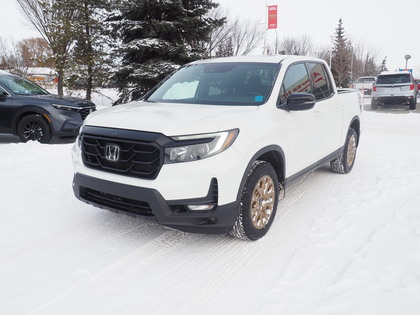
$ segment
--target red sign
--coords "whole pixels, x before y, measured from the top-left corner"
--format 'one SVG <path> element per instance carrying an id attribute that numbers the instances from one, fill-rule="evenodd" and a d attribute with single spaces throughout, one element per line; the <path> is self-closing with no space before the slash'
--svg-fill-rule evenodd
<path id="1" fill-rule="evenodd" d="M 277 29 L 277 5 L 272 5 L 274 6 L 268 6 L 268 29 Z"/>

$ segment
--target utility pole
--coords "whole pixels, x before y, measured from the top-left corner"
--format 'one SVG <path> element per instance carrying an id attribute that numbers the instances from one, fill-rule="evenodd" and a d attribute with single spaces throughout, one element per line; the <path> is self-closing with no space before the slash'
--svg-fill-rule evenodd
<path id="1" fill-rule="evenodd" d="M 405 68 L 407 71 L 408 67 L 408 60 L 411 59 L 411 55 L 407 55 L 409 54 L 405 55 L 406 63 Z"/>

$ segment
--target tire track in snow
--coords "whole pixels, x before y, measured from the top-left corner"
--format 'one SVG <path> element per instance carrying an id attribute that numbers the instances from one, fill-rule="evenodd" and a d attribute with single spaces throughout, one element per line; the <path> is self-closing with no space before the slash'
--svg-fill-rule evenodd
<path id="1" fill-rule="evenodd" d="M 358 155 L 357 164 L 352 173 L 344 176 L 333 174 L 322 174 L 322 169 L 316 172 L 320 172 L 319 184 L 327 186 L 322 189 L 313 188 L 318 192 L 318 196 L 315 209 L 311 209 L 306 218 L 312 221 L 304 235 L 299 241 L 292 240 L 296 247 L 287 257 L 287 264 L 281 269 L 281 273 L 273 274 L 277 279 L 269 295 L 268 302 L 263 311 L 268 314 L 291 313 L 313 314 L 317 312 L 312 306 L 322 304 L 325 299 L 332 292 L 319 290 L 317 288 L 327 288 L 338 282 L 346 272 L 363 253 L 365 248 L 371 246 L 373 235 L 384 228 L 390 219 L 391 208 L 396 207 L 395 200 L 401 200 L 401 190 L 393 190 L 392 186 L 404 189 L 411 188 L 413 178 L 420 178 L 420 172 L 416 166 L 419 158 L 415 153 L 419 150 L 414 149 L 412 153 L 407 152 L 407 145 L 397 137 L 382 136 L 387 144 L 370 144 L 384 147 L 384 153 L 380 156 L 364 156 L 363 149 Z M 347 304 L 337 304 L 334 309 L 322 310 L 343 313 L 352 308 Z M 311 188 L 305 192 L 300 201 L 310 207 Z M 400 174 L 401 168 L 412 169 L 413 176 L 409 178 L 401 178 Z M 389 147 L 395 148 L 394 155 L 389 159 Z M 376 189 L 378 193 L 372 199 L 372 189 Z M 359 176 L 363 176 L 367 181 L 361 182 Z M 369 172 L 370 176 L 365 176 L 362 172 Z M 361 226 L 353 224 L 357 221 Z M 384 204 L 382 209 L 378 204 Z M 299 301 L 306 301 L 302 305 Z M 310 185 L 314 186 L 316 180 Z"/>
<path id="2" fill-rule="evenodd" d="M 261 241 L 255 243 L 245 242 L 233 239 L 228 236 L 215 236 L 191 234 L 174 231 L 167 231 L 149 243 L 103 271 L 94 275 L 89 282 L 94 284 L 95 289 L 90 288 L 89 292 L 100 290 L 102 282 L 109 282 L 112 277 L 116 278 L 111 287 L 120 288 L 121 292 L 114 294 L 115 304 L 133 311 L 140 309 L 144 311 L 153 312 L 153 308 L 160 303 L 162 296 L 157 296 L 146 294 L 139 299 L 138 294 L 138 289 L 133 291 L 122 288 L 122 282 L 126 281 L 130 276 L 138 275 L 134 278 L 142 278 L 140 288 L 156 286 L 156 283 L 162 282 L 176 290 L 180 287 L 187 292 L 194 302 L 189 304 L 184 301 L 180 303 L 175 299 L 168 298 L 165 308 L 172 309 L 180 308 L 185 311 L 195 308 L 197 304 L 208 303 L 215 299 L 207 294 L 194 294 L 200 291 L 201 285 L 194 285 L 196 278 L 199 283 L 205 283 L 207 292 L 218 292 L 217 288 L 222 284 L 226 286 L 232 285 L 241 275 L 240 270 L 254 268 L 252 258 L 257 255 L 256 251 L 262 252 L 266 251 L 265 246 L 257 246 Z M 304 194 L 314 175 L 310 174 L 292 185 L 281 205 L 287 211 L 289 205 L 300 200 L 300 196 Z M 176 264 L 156 274 L 151 279 L 149 274 L 143 274 L 144 270 L 161 260 L 171 256 L 172 262 L 177 255 Z M 63 299 L 75 299 L 73 303 L 65 302 L 65 304 L 79 305 L 87 292 L 83 294 L 70 290 L 60 298 Z M 228 265 L 219 263 L 225 254 L 237 255 L 243 258 L 241 260 L 233 261 Z M 209 240 L 212 245 L 211 250 L 207 250 L 204 254 L 207 258 L 203 264 L 203 253 L 197 256 L 190 252 L 193 247 L 199 253 L 200 243 L 205 247 L 209 247 Z M 177 275 L 180 271 L 183 275 L 182 282 L 194 284 L 187 286 L 179 285 Z M 141 300 L 138 305 L 132 302 L 138 299 Z M 276 222 L 271 229 L 276 229 Z M 217 297 L 224 293 L 216 293 Z M 288 212 L 282 212 L 283 217 Z M 251 263 L 244 264 L 244 260 Z M 180 258 L 180 253 L 185 256 Z M 151 305 L 149 310 L 146 305 Z M 227 281 L 230 277 L 233 280 Z M 217 241 L 213 245 L 212 241 Z"/>
<path id="3" fill-rule="evenodd" d="M 143 220 L 119 217 L 110 213 L 110 215 L 91 215 L 87 221 L 76 220 L 57 231 L 51 231 L 42 238 L 33 239 L 26 244 L 26 248 L 31 248 L 31 269 L 23 267 L 29 263 L 13 255 L 14 259 L 6 264 L 2 263 L 2 270 L 0 277 L 10 282 L 12 286 L 8 286 L 6 291 L 1 292 L 0 296 L 2 307 L 15 310 L 22 313 L 33 308 L 77 283 L 80 279 L 107 267 L 145 244 L 145 243 L 163 233 L 162 229 Z M 74 235 L 75 229 L 82 233 Z M 26 302 L 21 304 L 22 297 Z M 25 251 L 22 247 L 17 251 Z M 44 245 L 48 244 L 44 252 Z M 53 259 L 50 252 L 54 252 Z"/>
<path id="4" fill-rule="evenodd" d="M 165 309 L 171 309 L 171 303 L 176 307 L 177 303 L 170 297 L 180 291 L 177 286 L 181 286 L 185 279 L 179 279 L 179 273 L 184 274 L 188 270 L 193 274 L 198 272 L 195 259 L 187 260 L 195 252 L 200 250 L 200 243 L 215 242 L 216 248 L 226 240 L 226 236 L 214 236 L 184 233 L 176 231 L 169 230 L 149 242 L 144 246 L 92 276 L 85 287 L 71 289 L 60 296 L 57 300 L 46 307 L 39 310 L 41 314 L 54 314 L 55 304 L 69 306 L 69 313 L 86 311 L 86 298 L 91 306 L 88 311 L 93 312 L 102 305 L 102 296 L 111 296 L 113 301 L 108 301 L 108 309 L 104 313 L 102 309 L 102 314 L 111 314 L 120 313 L 120 309 L 136 310 L 138 307 L 144 314 L 154 314 L 154 308 L 163 306 L 161 301 L 166 298 Z M 159 286 L 155 283 L 160 283 L 168 288 L 168 292 L 155 295 L 146 288 Z M 169 256 L 172 263 L 159 270 L 151 268 L 157 263 L 162 264 Z M 183 303 L 183 299 L 178 301 Z M 149 310 L 148 305 L 152 305 Z"/>

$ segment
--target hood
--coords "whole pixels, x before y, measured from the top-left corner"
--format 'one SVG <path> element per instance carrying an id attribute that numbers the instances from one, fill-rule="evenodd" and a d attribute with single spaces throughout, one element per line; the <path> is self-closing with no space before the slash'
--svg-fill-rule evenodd
<path id="1" fill-rule="evenodd" d="M 254 115 L 259 106 L 229 106 L 207 105 L 168 103 L 153 103 L 137 101 L 122 105 L 120 105 L 98 111 L 89 115 L 85 122 L 85 125 L 143 131 L 160 133 L 171 136 L 206 133 L 236 128 L 240 128 L 237 122 L 248 120 L 237 119 L 241 116 L 250 116 Z"/>
<path id="2" fill-rule="evenodd" d="M 91 106 L 95 106 L 96 105 L 92 102 L 78 97 L 66 96 L 61 96 L 53 94 L 48 94 L 44 95 L 37 95 L 25 96 L 26 98 L 30 98 L 38 100 L 42 99 L 47 100 L 49 100 L 58 104 L 65 104 L 74 105 L 72 106 L 78 105 L 81 107 Z"/>

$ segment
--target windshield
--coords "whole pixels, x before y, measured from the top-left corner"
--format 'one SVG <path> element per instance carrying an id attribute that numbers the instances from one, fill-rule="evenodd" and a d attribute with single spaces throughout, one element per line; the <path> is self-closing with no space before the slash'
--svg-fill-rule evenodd
<path id="1" fill-rule="evenodd" d="M 12 91 L 14 93 L 18 95 L 44 95 L 49 94 L 48 92 L 39 86 L 32 82 L 23 78 L 17 77 L 6 76 L 4 77 L 0 77 L 0 84 Z"/>
<path id="2" fill-rule="evenodd" d="M 146 101 L 177 103 L 211 104 L 214 105 L 260 105 L 266 102 L 271 92 L 273 84 L 278 72 L 279 64 L 259 63 L 210 63 L 208 64 L 197 64 L 185 66 L 176 72 L 160 86 L 147 97 Z"/>
<path id="3" fill-rule="evenodd" d="M 409 74 L 397 74 L 393 75 L 389 75 L 379 76 L 376 83 L 379 84 L 394 84 L 407 83 L 411 83 L 411 79 Z"/>

